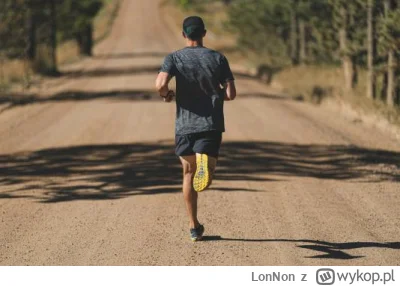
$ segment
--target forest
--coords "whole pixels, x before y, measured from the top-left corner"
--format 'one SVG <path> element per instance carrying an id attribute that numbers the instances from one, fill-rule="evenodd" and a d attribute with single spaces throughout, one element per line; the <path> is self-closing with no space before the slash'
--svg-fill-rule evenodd
<path id="1" fill-rule="evenodd" d="M 79 49 L 80 54 L 89 56 L 92 54 L 93 42 L 93 22 L 95 17 L 99 12 L 104 4 L 104 0 L 2 0 L 0 4 L 0 57 L 3 65 L 6 61 L 15 60 L 24 60 L 34 72 L 50 75 L 57 74 L 58 70 L 57 53 L 58 44 L 71 40 L 75 41 Z"/>
<path id="2" fill-rule="evenodd" d="M 237 38 L 237 44 L 240 49 L 256 53 L 261 58 L 269 58 L 270 69 L 279 69 L 283 66 L 313 66 L 317 65 L 340 66 L 342 71 L 344 93 L 350 93 L 358 86 L 361 75 L 366 77 L 364 96 L 385 102 L 388 106 L 400 105 L 400 90 L 399 86 L 400 74 L 399 66 L 400 36 L 400 0 L 227 0 L 223 1 L 209 0 L 201 1 L 197 0 L 177 0 L 179 5 L 184 8 L 198 7 L 211 2 L 223 2 L 228 15 L 228 19 L 225 24 Z"/>
<path id="3" fill-rule="evenodd" d="M 227 19 L 224 23 L 228 31 L 235 35 L 238 47 L 246 53 L 252 52 L 260 58 L 260 62 L 268 62 L 268 69 L 274 71 L 288 66 L 329 66 L 341 68 L 341 82 L 343 93 L 350 93 L 360 87 L 361 81 L 365 97 L 383 102 L 390 107 L 400 104 L 400 71 L 399 67 L 400 31 L 400 0 L 174 0 L 185 9 L 204 6 L 218 2 L 225 7 Z M 93 45 L 93 22 L 106 0 L 2 0 L 0 4 L 0 63 L 15 59 L 23 59 L 34 72 L 50 75 L 58 74 L 57 45 L 67 41 L 75 41 L 81 55 L 91 56 Z"/>

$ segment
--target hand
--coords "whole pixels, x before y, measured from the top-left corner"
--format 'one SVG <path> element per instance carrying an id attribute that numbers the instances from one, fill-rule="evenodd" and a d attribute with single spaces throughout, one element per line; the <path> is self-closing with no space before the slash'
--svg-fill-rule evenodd
<path id="1" fill-rule="evenodd" d="M 164 102 L 168 102 L 167 103 L 172 101 L 175 96 L 175 94 L 173 90 L 169 90 L 166 96 L 164 97 L 163 98 Z"/>

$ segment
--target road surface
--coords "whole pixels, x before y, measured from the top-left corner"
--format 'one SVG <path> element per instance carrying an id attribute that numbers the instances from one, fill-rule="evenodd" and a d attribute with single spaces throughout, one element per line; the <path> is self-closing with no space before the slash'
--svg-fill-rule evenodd
<path id="1" fill-rule="evenodd" d="M 158 100 L 153 88 L 155 76 L 164 56 L 184 44 L 178 32 L 167 25 L 159 8 L 159 0 L 124 1 L 109 38 L 96 47 L 95 56 L 65 68 L 63 78 L 56 83 L 44 85 L 38 93 L 2 105 L 0 119 L 0 265 L 376 265 L 400 264 L 400 143 L 387 134 L 358 122 L 352 122 L 335 113 L 281 95 L 249 76 L 236 73 L 239 96 L 237 100 L 226 104 L 227 127 L 215 183 L 211 189 L 200 194 L 199 217 L 206 227 L 206 241 L 193 244 L 189 238 L 187 218 L 180 188 L 181 174 L 179 163 L 173 152 L 175 106 Z"/>

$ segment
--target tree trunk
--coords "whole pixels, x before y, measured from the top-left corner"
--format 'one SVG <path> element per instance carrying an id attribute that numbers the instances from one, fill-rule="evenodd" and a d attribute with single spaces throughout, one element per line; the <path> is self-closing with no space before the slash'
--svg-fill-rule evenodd
<path id="1" fill-rule="evenodd" d="M 81 32 L 80 33 L 76 33 L 75 35 L 75 39 L 79 49 L 79 53 L 82 55 L 84 53 L 83 50 L 83 36 Z"/>
<path id="2" fill-rule="evenodd" d="M 297 24 L 296 13 L 294 7 L 293 7 L 291 11 L 290 20 L 290 49 L 292 64 L 296 65 L 297 63 L 298 65 L 298 45 L 297 28 Z"/>
<path id="3" fill-rule="evenodd" d="M 51 56 L 50 54 L 51 59 L 51 63 L 50 70 L 51 73 L 57 73 L 57 54 L 56 56 L 57 48 L 57 28 L 56 21 L 57 17 L 56 12 L 56 0 L 50 0 L 51 20 L 51 33 L 50 38 L 51 42 L 50 44 L 51 52 L 50 50 Z"/>
<path id="4" fill-rule="evenodd" d="M 358 83 L 358 71 L 357 60 L 357 56 L 353 56 L 351 57 L 352 61 L 352 70 L 353 68 L 352 77 L 352 81 L 351 86 L 353 90 L 357 85 Z"/>
<path id="5" fill-rule="evenodd" d="M 374 62 L 374 31 L 373 18 L 374 0 L 368 0 L 368 13 L 367 11 L 368 28 L 367 32 L 368 36 L 367 42 L 368 54 L 368 58 L 367 63 L 368 61 L 367 83 L 367 97 L 371 99 L 375 98 L 375 85 Z"/>
<path id="6" fill-rule="evenodd" d="M 92 24 L 89 24 L 76 35 L 76 39 L 79 49 L 80 54 L 86 56 L 90 56 L 92 55 L 93 43 L 93 29 Z"/>
<path id="7" fill-rule="evenodd" d="M 387 66 L 387 72 L 386 99 L 386 103 L 390 106 L 394 106 L 395 94 L 395 57 L 394 52 L 392 48 L 389 48 L 387 53 L 388 57 Z M 384 3 L 385 16 L 387 17 L 391 9 L 392 9 L 391 0 L 385 0 Z"/>
<path id="8" fill-rule="evenodd" d="M 302 64 L 306 63 L 307 59 L 306 46 L 306 26 L 304 20 L 299 20 L 299 49 L 300 47 L 299 56 L 299 63 Z"/>
<path id="9" fill-rule="evenodd" d="M 353 86 L 354 73 L 353 68 L 353 62 L 350 56 L 349 55 L 347 43 L 347 12 L 345 8 L 346 7 L 341 7 L 340 12 L 342 20 L 342 26 L 339 30 L 339 39 L 341 56 L 342 60 L 342 64 L 344 75 L 344 86 L 345 92 L 349 92 L 352 90 Z"/>
<path id="10" fill-rule="evenodd" d="M 35 58 L 36 54 L 36 21 L 33 9 L 34 9 L 32 4 L 28 6 L 27 15 L 27 23 L 26 21 L 27 29 L 27 41 L 26 52 L 28 60 L 32 62 Z"/>
<path id="11" fill-rule="evenodd" d="M 387 90 L 386 101 L 389 107 L 390 106 L 394 106 L 395 96 L 395 59 L 394 52 L 391 48 L 388 52 L 388 68 L 387 75 L 388 73 L 387 80 Z"/>
<path id="12" fill-rule="evenodd" d="M 85 28 L 84 33 L 84 40 L 85 38 L 84 45 L 84 54 L 88 56 L 90 56 L 92 55 L 93 39 L 93 31 L 92 24 L 88 24 Z"/>

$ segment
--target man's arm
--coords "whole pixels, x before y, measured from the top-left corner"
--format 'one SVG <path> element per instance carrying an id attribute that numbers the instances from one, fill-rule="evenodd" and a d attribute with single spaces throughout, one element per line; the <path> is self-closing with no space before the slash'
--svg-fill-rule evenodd
<path id="1" fill-rule="evenodd" d="M 159 93 L 160 96 L 164 98 L 164 101 L 169 102 L 170 102 L 175 95 L 173 91 L 171 90 L 169 90 L 169 83 L 172 77 L 171 75 L 170 75 L 166 72 L 160 72 L 157 77 L 156 82 L 156 88 Z"/>
<path id="2" fill-rule="evenodd" d="M 221 85 L 222 85 L 224 92 L 224 100 L 229 101 L 234 100 L 236 97 L 236 89 L 234 80 L 235 80 L 229 65 L 229 63 L 225 56 L 224 55 L 221 59 L 221 63 L 220 64 L 221 72 L 219 80 Z"/>
<path id="3" fill-rule="evenodd" d="M 160 95 L 165 100 L 163 101 L 168 102 L 172 101 L 172 100 L 175 95 L 173 91 L 169 89 L 168 85 L 171 79 L 176 73 L 176 68 L 174 63 L 173 54 L 168 54 L 170 55 L 166 56 L 162 65 L 159 73 L 156 80 L 156 88 Z"/>
<path id="4" fill-rule="evenodd" d="M 229 101 L 234 100 L 236 97 L 236 90 L 235 83 L 232 79 L 231 81 L 226 82 L 224 86 L 225 92 L 225 96 L 224 100 Z"/>

